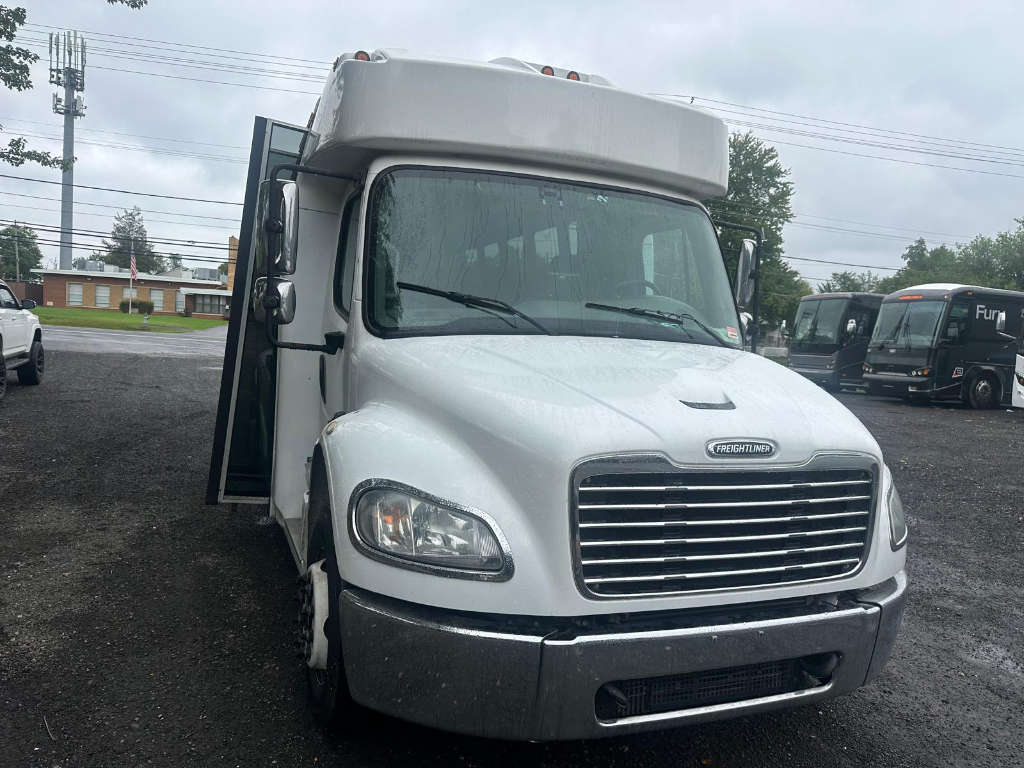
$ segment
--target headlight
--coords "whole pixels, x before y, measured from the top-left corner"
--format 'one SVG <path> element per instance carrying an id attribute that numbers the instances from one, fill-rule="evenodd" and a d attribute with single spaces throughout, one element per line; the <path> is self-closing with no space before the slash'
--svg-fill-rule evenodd
<path id="1" fill-rule="evenodd" d="M 908 531 L 901 499 L 894 482 L 891 482 L 888 500 L 890 530 L 890 541 L 893 551 L 900 549 L 907 541 Z"/>
<path id="2" fill-rule="evenodd" d="M 417 493 L 412 489 L 405 490 L 395 484 L 389 487 L 371 487 L 359 496 L 354 509 L 352 521 L 357 544 L 390 557 L 440 568 L 479 572 L 494 577 L 505 570 L 509 564 L 494 532 L 489 524 L 479 516 Z"/>
<path id="3" fill-rule="evenodd" d="M 873 367 L 867 363 L 863 363 L 862 366 L 863 372 L 868 373 L 872 373 L 873 371 Z"/>
<path id="4" fill-rule="evenodd" d="M 915 369 L 911 371 L 910 376 L 914 377 L 918 377 L 929 376 L 932 372 L 930 368 L 923 368 Z"/>

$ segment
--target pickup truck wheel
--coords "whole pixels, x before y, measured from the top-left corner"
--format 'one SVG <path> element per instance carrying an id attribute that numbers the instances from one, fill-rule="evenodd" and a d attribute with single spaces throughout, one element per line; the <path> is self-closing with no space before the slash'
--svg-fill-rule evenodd
<path id="1" fill-rule="evenodd" d="M 326 654 L 314 652 L 315 645 L 313 635 L 319 629 L 313 626 L 312 593 L 314 575 L 307 572 L 300 595 L 300 640 L 303 644 L 303 663 L 306 669 L 308 700 L 314 719 L 322 726 L 329 726 L 341 719 L 341 715 L 355 706 L 349 696 L 342 656 L 338 598 L 341 590 L 341 581 L 338 571 L 329 514 L 319 514 L 315 506 L 326 503 L 326 492 L 318 493 L 314 490 L 310 512 L 318 518 L 311 535 L 307 562 L 326 573 L 327 606 L 323 632 L 327 642 Z M 326 655 L 325 664 L 314 657 Z M 311 601 L 305 612 L 307 594 Z"/>
<path id="2" fill-rule="evenodd" d="M 6 392 L 6 366 L 3 354 L 2 344 L 0 344 L 0 400 L 2 400 Z"/>
<path id="3" fill-rule="evenodd" d="M 36 385 L 40 383 L 42 379 L 44 370 L 44 351 L 40 340 L 35 340 L 32 344 L 30 349 L 28 361 L 20 366 L 17 370 L 19 384 Z"/>

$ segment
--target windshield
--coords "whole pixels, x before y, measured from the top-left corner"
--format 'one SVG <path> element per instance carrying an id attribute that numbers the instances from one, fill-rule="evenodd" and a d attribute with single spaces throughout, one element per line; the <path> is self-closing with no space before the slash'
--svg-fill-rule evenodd
<path id="1" fill-rule="evenodd" d="M 372 201 L 366 283 L 367 318 L 373 331 L 387 335 L 460 334 L 540 334 L 542 328 L 553 334 L 627 337 L 739 346 L 738 321 L 717 239 L 707 215 L 697 206 L 646 195 L 567 182 L 486 172 L 409 168 L 390 171 L 376 182 Z M 624 314 L 616 308 L 651 310 Z M 462 299 L 438 294 L 456 291 Z M 480 298 L 509 305 L 483 304 Z"/>
<path id="2" fill-rule="evenodd" d="M 911 347 L 922 346 L 931 346 L 934 342 L 937 326 L 946 306 L 946 302 L 941 300 L 931 301 L 912 300 L 887 302 L 882 304 L 872 337 L 871 344 L 887 344 Z"/>
<path id="3" fill-rule="evenodd" d="M 845 299 L 812 299 L 800 302 L 793 334 L 792 343 L 796 345 L 836 345 L 839 341 L 842 319 L 849 302 Z"/>

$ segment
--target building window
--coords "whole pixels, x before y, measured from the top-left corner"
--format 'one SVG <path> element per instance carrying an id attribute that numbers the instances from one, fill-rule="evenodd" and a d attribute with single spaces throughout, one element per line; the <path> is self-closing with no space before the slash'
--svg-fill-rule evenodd
<path id="1" fill-rule="evenodd" d="M 127 288 L 129 287 L 122 287 L 122 299 L 138 299 L 138 289 L 135 287 Z"/>
<path id="2" fill-rule="evenodd" d="M 79 283 L 67 283 L 67 298 L 66 302 L 67 306 L 82 306 L 83 298 L 83 286 Z"/>
<path id="3" fill-rule="evenodd" d="M 110 287 L 106 285 L 95 285 L 95 303 L 96 307 L 109 307 L 110 295 Z"/>
<path id="4" fill-rule="evenodd" d="M 193 296 L 195 301 L 193 312 L 199 314 L 222 314 L 227 301 L 227 297 L 222 296 L 197 294 Z"/>
<path id="5" fill-rule="evenodd" d="M 179 313 L 184 312 L 185 308 L 185 296 L 180 290 L 175 293 L 175 311 Z"/>
<path id="6" fill-rule="evenodd" d="M 163 297 L 164 295 L 163 290 L 154 289 L 150 289 L 150 301 L 153 303 L 153 312 L 163 312 Z"/>

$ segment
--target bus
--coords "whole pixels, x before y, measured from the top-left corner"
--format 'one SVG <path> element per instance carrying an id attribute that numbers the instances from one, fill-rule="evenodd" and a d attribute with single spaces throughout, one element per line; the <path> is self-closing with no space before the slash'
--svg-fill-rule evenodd
<path id="1" fill-rule="evenodd" d="M 1016 358 L 1024 308 L 1024 292 L 955 284 L 924 284 L 903 289 L 885 297 L 870 342 L 863 374 L 871 394 L 923 400 L 962 400 L 974 408 L 983 409 L 1011 403 Z"/>
<path id="2" fill-rule="evenodd" d="M 804 296 L 799 303 L 789 350 L 789 366 L 798 373 L 830 390 L 837 391 L 844 386 L 863 385 L 862 370 L 868 345 L 883 298 L 882 294 L 855 292 L 837 292 Z"/>

